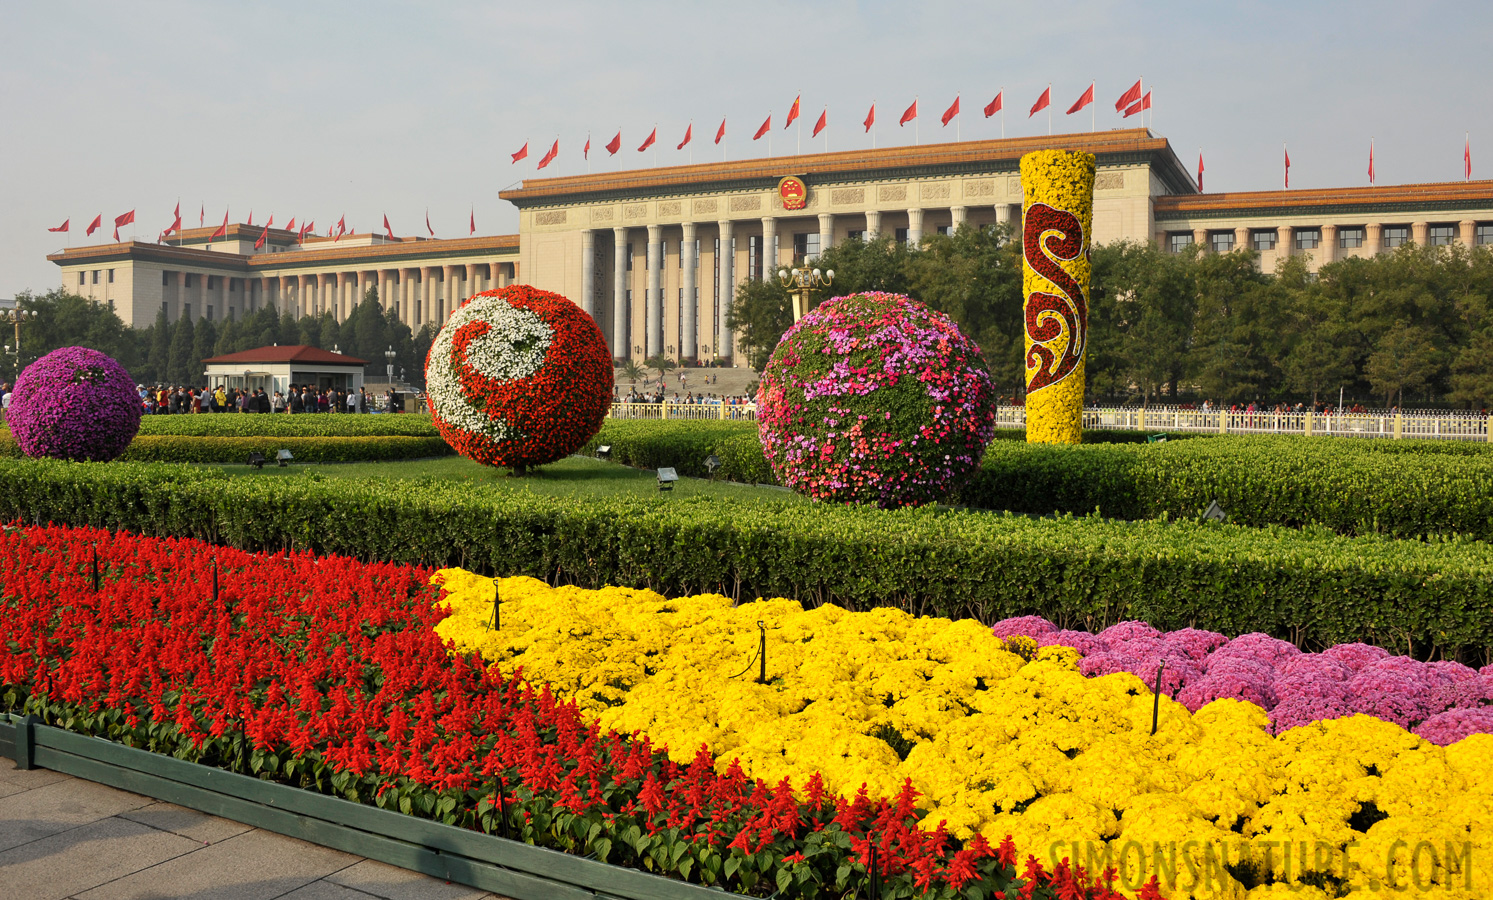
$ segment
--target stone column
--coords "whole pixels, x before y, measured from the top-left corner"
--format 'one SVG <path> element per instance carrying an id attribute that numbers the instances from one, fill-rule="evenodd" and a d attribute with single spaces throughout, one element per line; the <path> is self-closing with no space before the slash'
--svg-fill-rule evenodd
<path id="1" fill-rule="evenodd" d="M 877 210 L 868 210 L 866 213 L 866 240 L 870 241 L 879 236 L 881 229 L 881 213 Z"/>
<path id="2" fill-rule="evenodd" d="M 391 270 L 385 269 L 380 269 L 375 271 L 377 282 L 378 297 L 380 310 L 386 312 L 396 306 L 392 303 L 390 286 L 393 274 Z"/>
<path id="3" fill-rule="evenodd" d="M 1416 246 L 1424 248 L 1427 244 L 1429 222 L 1420 221 L 1418 222 L 1412 222 L 1412 239 Z"/>
<path id="4" fill-rule="evenodd" d="M 311 293 L 311 276 L 303 274 L 297 276 L 298 313 L 297 318 L 314 315 Z"/>
<path id="5" fill-rule="evenodd" d="M 488 289 L 495 289 L 500 286 L 500 266 L 503 264 L 496 262 L 488 263 L 489 274 L 488 275 Z"/>
<path id="6" fill-rule="evenodd" d="M 477 283 L 480 277 L 478 273 L 479 269 L 478 264 L 467 264 L 465 268 L 465 278 L 463 284 L 465 296 L 462 299 L 466 299 L 480 292 L 480 285 Z"/>
<path id="7" fill-rule="evenodd" d="M 965 206 L 952 206 L 950 209 L 952 220 L 951 229 L 955 231 L 966 222 L 967 211 Z"/>
<path id="8" fill-rule="evenodd" d="M 732 356 L 732 335 L 726 323 L 727 315 L 734 298 L 734 253 L 732 249 L 732 221 L 718 221 L 720 248 L 719 279 L 717 289 L 717 300 L 720 312 L 719 326 L 715 339 L 715 354 L 718 359 L 729 360 Z"/>
<path id="9" fill-rule="evenodd" d="M 818 215 L 820 252 L 825 252 L 833 246 L 834 228 L 834 215 L 830 213 L 823 213 Z"/>
<path id="10" fill-rule="evenodd" d="M 261 305 L 268 304 L 272 299 L 271 287 L 273 278 L 266 276 L 259 277 L 260 289 L 260 301 Z M 276 303 L 278 313 L 280 304 Z"/>
<path id="11" fill-rule="evenodd" d="M 1333 262 L 1336 258 L 1337 253 L 1338 225 L 1323 225 L 1320 229 L 1320 239 L 1317 251 L 1316 258 L 1319 266 Z"/>
<path id="12" fill-rule="evenodd" d="M 351 307 L 349 313 L 359 305 L 366 294 L 368 286 L 374 279 L 375 273 L 365 270 L 360 270 L 356 272 L 356 293 L 352 300 Z"/>
<path id="13" fill-rule="evenodd" d="M 1293 230 L 1292 226 L 1279 226 L 1277 229 L 1277 242 L 1276 247 L 1277 259 L 1282 259 L 1290 256 L 1294 254 L 1293 239 Z"/>
<path id="14" fill-rule="evenodd" d="M 1365 249 L 1368 255 L 1373 256 L 1379 254 L 1382 250 L 1382 223 L 1370 223 L 1366 225 Z"/>
<path id="15" fill-rule="evenodd" d="M 774 277 L 779 264 L 779 260 L 776 251 L 777 226 L 775 217 L 762 217 L 763 237 L 763 271 L 762 276 L 764 280 L 769 280 Z"/>
<path id="16" fill-rule="evenodd" d="M 183 305 L 186 299 L 186 273 L 181 271 L 176 271 L 176 302 L 174 310 L 168 310 L 168 319 L 174 322 L 181 318 L 183 311 Z"/>
<path id="17" fill-rule="evenodd" d="M 620 227 L 614 227 L 613 322 L 611 346 L 614 358 L 627 359 L 631 357 L 631 341 L 626 297 L 627 285 L 626 257 L 627 247 L 627 229 Z"/>
<path id="18" fill-rule="evenodd" d="M 1472 220 L 1463 220 L 1459 222 L 1459 239 L 1465 248 L 1470 249 L 1475 245 L 1476 231 L 1476 222 Z"/>
<path id="19" fill-rule="evenodd" d="M 299 311 L 293 303 L 291 287 L 294 283 L 292 276 L 281 275 L 278 279 L 277 304 L 279 313 L 283 316 L 286 311 L 290 312 L 294 317 L 299 318 Z"/>
<path id="20" fill-rule="evenodd" d="M 685 222 L 682 226 L 683 235 L 681 249 L 683 298 L 680 311 L 681 317 L 682 341 L 679 351 L 681 360 L 694 360 L 697 356 L 697 300 L 696 293 L 698 260 L 696 252 L 696 227 L 694 222 Z M 770 253 L 770 244 L 764 243 L 764 254 Z"/>
<path id="21" fill-rule="evenodd" d="M 420 274 L 421 296 L 422 294 L 421 315 L 422 323 L 433 322 L 439 327 L 440 321 L 436 307 L 435 275 L 440 267 L 421 267 Z"/>
<path id="22" fill-rule="evenodd" d="M 662 225 L 648 225 L 647 265 L 648 269 L 645 346 L 645 357 L 653 357 L 663 351 L 662 264 L 663 251 L 662 236 Z"/>
<path id="23" fill-rule="evenodd" d="M 406 268 L 401 270 L 401 285 L 402 321 L 411 326 L 413 330 L 418 330 L 421 323 L 416 308 L 416 302 L 420 297 L 420 270 L 416 268 Z"/>
<path id="24" fill-rule="evenodd" d="M 456 284 L 458 267 L 453 265 L 443 265 L 442 270 L 442 301 L 440 305 L 441 315 L 437 325 L 442 325 L 454 310 L 459 289 Z"/>
<path id="25" fill-rule="evenodd" d="M 581 291 L 582 295 L 578 304 L 583 311 L 595 321 L 596 316 L 595 301 L 595 250 L 594 231 L 588 229 L 581 232 L 582 242 Z"/>
<path id="26" fill-rule="evenodd" d="M 1011 205 L 1006 203 L 1000 203 L 995 205 L 995 209 L 997 224 L 1002 225 L 1009 224 L 1011 219 Z"/>
<path id="27" fill-rule="evenodd" d="M 1211 251 L 1211 247 L 1209 244 L 1209 235 L 1207 229 L 1193 229 L 1193 236 L 1194 242 L 1201 246 L 1206 251 Z"/>
<path id="28" fill-rule="evenodd" d="M 909 247 L 916 247 L 921 240 L 923 219 L 923 210 L 919 208 L 908 209 L 909 225 L 907 235 L 907 243 Z"/>
<path id="29" fill-rule="evenodd" d="M 1235 236 L 1235 241 L 1234 250 L 1243 249 L 1251 246 L 1251 233 L 1249 227 L 1239 227 L 1234 230 Z"/>

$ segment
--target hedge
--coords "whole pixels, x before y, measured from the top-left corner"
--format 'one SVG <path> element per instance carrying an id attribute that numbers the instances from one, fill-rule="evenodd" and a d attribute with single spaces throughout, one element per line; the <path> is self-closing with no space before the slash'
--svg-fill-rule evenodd
<path id="1" fill-rule="evenodd" d="M 1097 514 L 1118 519 L 1187 518 L 1199 516 L 1215 499 L 1234 523 L 1247 525 L 1322 526 L 1347 535 L 1372 534 L 1416 538 L 1442 534 L 1460 534 L 1493 540 L 1493 455 L 1488 444 L 1451 441 L 1274 436 L 1219 436 L 1145 444 L 1121 439 L 1141 432 L 1089 432 L 1084 446 L 1030 445 L 998 431 L 973 482 L 949 501 L 962 506 L 1036 514 Z M 701 430 L 695 422 L 608 421 L 595 443 L 610 443 L 616 461 L 648 468 L 673 464 L 684 474 L 706 477 L 705 457 L 716 452 L 724 464 L 715 477 L 752 482 L 773 482 L 750 423 L 722 422 Z"/>
<path id="2" fill-rule="evenodd" d="M 1098 630 L 1120 620 L 1142 619 L 1163 630 L 1197 626 L 1231 634 L 1262 630 L 1310 647 L 1365 640 L 1405 653 L 1484 659 L 1493 643 L 1493 545 L 1462 539 L 1413 541 L 1341 536 L 1322 529 L 1255 528 L 1194 522 L 1110 522 L 1095 518 L 1044 519 L 944 509 L 886 511 L 815 504 L 749 504 L 681 497 L 555 498 L 468 484 L 393 480 L 231 479 L 210 470 L 156 464 L 0 460 L 0 521 L 53 522 L 119 528 L 150 535 L 196 537 L 245 549 L 293 548 L 399 562 L 445 565 L 587 586 L 628 585 L 675 595 L 714 591 L 739 599 L 780 596 L 853 608 L 892 604 L 913 613 L 993 620 L 1038 613 L 1064 626 Z"/>
<path id="3" fill-rule="evenodd" d="M 400 435 L 426 437 L 438 435 L 429 415 L 403 414 L 251 414 L 221 414 L 151 415 L 143 417 L 139 434 L 144 435 L 246 436 L 357 436 Z"/>
<path id="4" fill-rule="evenodd" d="M 453 451 L 440 437 L 390 436 L 355 437 L 351 436 L 310 437 L 227 436 L 138 435 L 125 451 L 120 459 L 138 462 L 245 464 L 251 453 L 258 452 L 273 464 L 280 449 L 290 450 L 296 463 L 327 463 L 406 460 L 452 455 Z M 18 458 L 23 454 L 7 431 L 0 434 L 0 456 Z"/>

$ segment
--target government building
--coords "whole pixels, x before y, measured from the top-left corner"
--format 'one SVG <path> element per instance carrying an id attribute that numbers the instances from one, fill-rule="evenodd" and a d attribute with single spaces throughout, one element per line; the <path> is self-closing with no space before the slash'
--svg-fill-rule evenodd
<path id="1" fill-rule="evenodd" d="M 725 327 L 725 312 L 736 285 L 849 239 L 888 234 L 908 243 L 967 224 L 977 226 L 1020 220 L 1022 196 L 1018 159 L 1029 151 L 1050 148 L 1084 150 L 1098 157 L 1092 242 L 1151 241 L 1175 252 L 1197 242 L 1213 253 L 1251 246 L 1267 272 L 1288 255 L 1306 255 L 1312 269 L 1343 257 L 1370 255 L 1408 243 L 1493 245 L 1493 180 L 1319 190 L 1201 193 L 1167 141 L 1145 128 L 1114 131 L 837 152 L 527 180 L 498 196 L 519 208 L 518 235 L 432 240 L 365 235 L 297 240 L 296 233 L 272 229 L 259 249 L 263 226 L 229 225 L 226 239 L 209 240 L 215 229 L 190 229 L 164 244 L 133 242 L 71 248 L 48 257 L 61 268 L 63 287 L 112 306 L 127 325 L 145 327 L 164 309 L 169 318 L 239 316 L 269 302 L 294 314 L 347 316 L 369 286 L 413 328 L 440 322 L 468 295 L 520 281 L 567 296 L 596 320 L 617 357 L 736 361 L 739 342 Z"/>

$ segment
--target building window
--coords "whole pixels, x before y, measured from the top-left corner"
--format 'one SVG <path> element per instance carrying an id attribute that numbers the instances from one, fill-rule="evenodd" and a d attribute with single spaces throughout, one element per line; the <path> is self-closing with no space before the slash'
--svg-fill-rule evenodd
<path id="1" fill-rule="evenodd" d="M 1362 247 L 1365 239 L 1365 229 L 1361 227 L 1346 227 L 1339 230 L 1338 241 L 1339 247 L 1343 249 L 1353 249 Z"/>
<path id="2" fill-rule="evenodd" d="M 115 282 L 115 270 L 110 268 L 107 272 L 107 282 L 111 284 Z"/>
<path id="3" fill-rule="evenodd" d="M 630 272 L 633 271 L 634 265 L 634 246 L 629 242 L 626 246 L 626 271 Z"/>
<path id="4" fill-rule="evenodd" d="M 1273 230 L 1255 230 L 1251 232 L 1251 237 L 1253 248 L 1258 252 L 1274 250 L 1276 246 L 1277 236 L 1277 232 Z"/>
<path id="5" fill-rule="evenodd" d="M 218 285 L 219 276 L 208 275 L 206 279 L 206 289 L 210 291 L 214 289 Z"/>
<path id="6" fill-rule="evenodd" d="M 192 308 L 190 303 L 184 303 L 182 306 L 182 318 L 187 319 L 191 319 L 191 312 Z"/>
<path id="7" fill-rule="evenodd" d="M 194 275 L 189 273 L 184 276 L 183 286 L 189 289 L 193 286 L 194 280 Z"/>
<path id="8" fill-rule="evenodd" d="M 1410 228 L 1406 226 L 1384 226 L 1382 233 L 1383 248 L 1391 249 L 1400 247 L 1410 241 Z"/>
<path id="9" fill-rule="evenodd" d="M 864 241 L 864 230 L 850 230 L 847 235 L 847 240 L 860 241 Z"/>
<path id="10" fill-rule="evenodd" d="M 1451 244 L 1455 238 L 1455 225 L 1431 225 L 1428 230 L 1428 245 L 1433 246 L 1446 246 Z"/>
<path id="11" fill-rule="evenodd" d="M 748 272 L 747 278 L 755 281 L 761 277 L 762 265 L 762 257 L 764 242 L 762 236 L 749 236 Z"/>
<path id="12" fill-rule="evenodd" d="M 206 317 L 208 321 L 214 320 L 214 306 L 210 304 L 206 306 Z"/>
<path id="13" fill-rule="evenodd" d="M 1190 232 L 1176 232 L 1168 234 L 1168 250 L 1174 253 L 1181 252 L 1194 243 L 1194 235 Z"/>
<path id="14" fill-rule="evenodd" d="M 1475 230 L 1475 240 L 1478 245 L 1493 245 L 1493 224 L 1478 224 Z"/>
<path id="15" fill-rule="evenodd" d="M 86 273 L 82 271 L 78 271 L 78 286 L 84 286 L 86 282 Z"/>
<path id="16" fill-rule="evenodd" d="M 1297 250 L 1308 250 L 1317 248 L 1320 242 L 1320 229 L 1311 228 L 1313 229 L 1299 229 L 1295 232 L 1294 239 L 1294 245 Z"/>
<path id="17" fill-rule="evenodd" d="M 952 233 L 952 225 L 940 225 L 936 227 L 936 233 L 939 235 L 946 236 Z"/>
<path id="18" fill-rule="evenodd" d="M 1235 236 L 1233 232 L 1228 231 L 1210 233 L 1210 242 L 1213 252 L 1221 254 L 1225 254 L 1233 251 L 1235 243 Z"/>
<path id="19" fill-rule="evenodd" d="M 806 261 L 811 261 L 819 255 L 820 243 L 820 235 L 816 232 L 796 233 L 794 237 L 794 252 L 795 262 Z"/>
<path id="20" fill-rule="evenodd" d="M 894 240 L 898 243 L 904 244 L 907 243 L 909 230 L 908 228 L 903 227 L 894 229 Z"/>
<path id="21" fill-rule="evenodd" d="M 162 270 L 162 285 L 165 286 L 169 284 L 170 274 L 169 272 Z"/>
<path id="22" fill-rule="evenodd" d="M 92 284 L 100 284 L 100 270 L 92 270 Z"/>

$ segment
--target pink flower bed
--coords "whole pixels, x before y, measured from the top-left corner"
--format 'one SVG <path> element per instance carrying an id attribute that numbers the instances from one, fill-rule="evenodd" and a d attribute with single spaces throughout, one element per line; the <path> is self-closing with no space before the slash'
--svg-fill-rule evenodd
<path id="1" fill-rule="evenodd" d="M 1320 653 L 1308 653 L 1287 642 L 1257 632 L 1230 639 L 1221 634 L 1189 628 L 1164 633 L 1140 621 L 1121 622 L 1097 634 L 1060 629 L 1042 617 L 1028 616 L 999 621 L 992 629 L 997 637 L 1030 636 L 1040 646 L 1063 645 L 1084 654 L 1080 669 L 1087 677 L 1129 671 L 1153 687 L 1160 669 L 1162 691 L 1194 711 L 1219 698 L 1236 698 L 1254 703 L 1268 711 L 1278 732 L 1317 721 L 1363 713 L 1396 723 L 1438 745 L 1448 745 L 1472 733 L 1493 733 L 1493 664 L 1479 670 L 1454 662 L 1422 662 L 1361 643 L 1340 644 Z"/>

